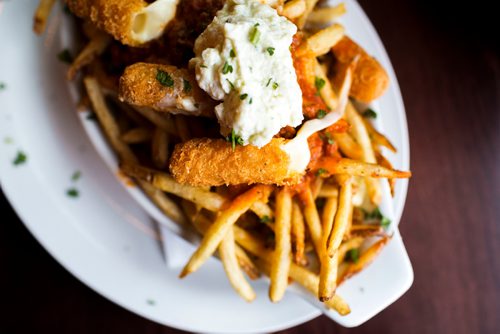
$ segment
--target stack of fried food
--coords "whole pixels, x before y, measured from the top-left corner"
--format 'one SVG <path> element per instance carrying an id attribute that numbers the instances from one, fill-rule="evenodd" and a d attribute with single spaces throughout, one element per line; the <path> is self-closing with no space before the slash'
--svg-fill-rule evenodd
<path id="1" fill-rule="evenodd" d="M 380 64 L 345 34 L 344 27 L 334 21 L 345 12 L 345 5 L 316 8 L 316 0 L 267 1 L 281 14 L 296 24 L 299 30 L 291 47 L 295 70 L 303 96 L 303 113 L 306 120 L 318 118 L 338 104 L 338 93 L 349 69 L 355 62 L 349 94 L 351 98 L 341 120 L 324 130 L 313 134 L 308 140 L 311 158 L 305 174 L 286 179 L 289 171 L 287 157 L 276 147 L 295 136 L 297 129 L 289 127 L 282 129 L 269 144 L 260 149 L 252 146 L 241 146 L 231 138 L 221 138 L 214 115 L 215 102 L 200 88 L 187 64 L 191 57 L 194 40 L 206 27 L 223 4 L 223 0 L 162 0 L 173 9 L 164 13 L 165 22 L 156 24 L 153 33 L 148 35 L 142 29 L 150 8 L 160 1 L 72 0 L 65 4 L 75 15 L 84 43 L 68 69 L 68 79 L 81 78 L 85 87 L 79 107 L 91 108 L 121 163 L 121 172 L 134 180 L 160 209 L 175 222 L 197 231 L 202 237 L 200 245 L 181 272 L 181 278 L 194 272 L 212 255 L 218 254 L 233 288 L 247 301 L 255 299 L 255 293 L 245 276 L 256 280 L 262 273 L 270 277 L 269 297 L 274 303 L 282 299 L 288 284 L 294 280 L 319 298 L 326 306 L 344 315 L 350 312 L 349 305 L 335 292 L 338 286 L 372 262 L 391 238 L 386 231 L 390 221 L 377 210 L 383 196 L 380 177 L 387 179 L 393 192 L 395 179 L 411 177 L 411 172 L 394 170 L 382 153 L 384 148 L 396 152 L 395 148 L 385 136 L 378 132 L 366 116 L 373 116 L 373 110 L 354 107 L 369 103 L 383 94 L 389 83 L 388 76 Z M 35 32 L 42 33 L 55 0 L 41 0 L 35 16 Z"/>

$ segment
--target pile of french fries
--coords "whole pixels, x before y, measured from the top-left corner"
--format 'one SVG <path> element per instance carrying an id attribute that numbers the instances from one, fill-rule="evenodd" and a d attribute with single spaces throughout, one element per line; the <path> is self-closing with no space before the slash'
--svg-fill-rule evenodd
<path id="1" fill-rule="evenodd" d="M 392 192 L 396 178 L 409 177 L 411 173 L 394 170 L 382 153 L 382 146 L 394 152 L 395 148 L 385 136 L 380 133 L 349 102 L 343 119 L 350 125 L 349 131 L 332 135 L 343 157 L 324 173 L 309 172 L 301 184 L 295 186 L 253 185 L 210 187 L 197 187 L 178 183 L 168 172 L 169 154 L 173 145 L 191 139 L 205 121 L 128 105 L 118 100 L 116 88 L 109 84 L 110 79 L 101 68 L 103 60 L 99 58 L 112 42 L 112 37 L 90 25 L 83 23 L 82 31 L 88 41 L 68 69 L 68 80 L 82 72 L 84 91 L 81 104 L 91 108 L 108 140 L 120 160 L 122 172 L 136 182 L 164 214 L 179 224 L 197 231 L 202 237 L 199 247 L 182 270 L 180 277 L 193 273 L 214 253 L 220 258 L 230 283 L 240 296 L 247 301 L 255 300 L 256 294 L 246 278 L 257 279 L 264 273 L 270 278 L 269 299 L 274 302 L 280 301 L 291 281 L 298 283 L 318 298 L 326 306 L 345 316 L 350 312 L 349 306 L 336 292 L 338 286 L 371 263 L 390 239 L 384 228 L 381 216 L 362 209 L 362 202 L 375 210 L 382 200 L 381 178 L 388 178 Z M 306 37 L 297 53 L 313 53 L 317 58 L 327 54 L 344 35 L 344 27 L 333 21 L 346 12 L 343 4 L 328 8 L 316 8 L 316 0 L 278 1 L 279 11 L 302 28 Z M 325 86 L 320 92 L 321 97 L 329 108 L 334 108 L 338 101 L 325 64 L 316 59 L 315 76 L 324 80 Z M 41 0 L 35 16 L 35 31 L 41 34 L 49 16 L 54 0 Z M 329 25 L 321 30 L 303 28 L 311 25 Z"/>

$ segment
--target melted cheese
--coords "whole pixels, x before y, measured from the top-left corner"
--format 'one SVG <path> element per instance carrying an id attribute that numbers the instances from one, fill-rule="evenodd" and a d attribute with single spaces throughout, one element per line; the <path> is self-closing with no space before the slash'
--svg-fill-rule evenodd
<path id="1" fill-rule="evenodd" d="M 311 157 L 308 142 L 308 137 L 317 132 L 323 130 L 332 125 L 342 118 L 348 102 L 348 97 L 352 79 L 352 70 L 348 68 L 339 96 L 339 102 L 336 108 L 330 112 L 323 118 L 310 120 L 304 123 L 298 132 L 295 138 L 282 145 L 281 149 L 287 153 L 290 159 L 289 169 L 291 173 L 303 173 L 306 169 Z"/>
<path id="2" fill-rule="evenodd" d="M 145 43 L 159 37 L 162 33 L 166 25 L 174 18 L 179 0 L 156 0 L 156 1 L 147 6 L 133 17 L 132 22 L 132 28 L 131 37 L 140 44 Z"/>

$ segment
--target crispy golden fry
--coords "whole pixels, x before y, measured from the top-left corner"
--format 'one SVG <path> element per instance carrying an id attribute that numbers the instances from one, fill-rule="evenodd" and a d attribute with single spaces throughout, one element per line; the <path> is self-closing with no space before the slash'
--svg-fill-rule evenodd
<path id="1" fill-rule="evenodd" d="M 282 13 L 282 15 L 286 17 L 291 20 L 295 19 L 299 17 L 305 12 L 306 8 L 306 1 L 304 0 L 292 0 L 285 3 Z"/>
<path id="2" fill-rule="evenodd" d="M 102 32 L 98 32 L 100 33 L 95 34 L 92 38 L 78 55 L 71 65 L 68 70 L 67 75 L 68 80 L 73 80 L 79 70 L 90 63 L 95 57 L 99 55 L 104 51 L 111 41 L 111 37 L 107 34 Z"/>
<path id="3" fill-rule="evenodd" d="M 342 284 L 345 280 L 359 272 L 368 266 L 376 257 L 391 238 L 389 237 L 384 237 L 371 246 L 365 251 L 359 257 L 358 261 L 349 264 L 343 272 L 338 278 L 337 283 L 338 285 Z"/>
<path id="4" fill-rule="evenodd" d="M 272 210 L 268 204 L 263 201 L 257 201 L 252 205 L 251 210 L 261 219 L 273 219 L 274 215 L 274 211 Z"/>
<path id="5" fill-rule="evenodd" d="M 361 237 L 354 237 L 347 240 L 341 244 L 338 250 L 338 262 L 339 264 L 343 262 L 345 258 L 346 254 L 349 250 L 359 248 L 363 243 L 365 239 Z"/>
<path id="6" fill-rule="evenodd" d="M 234 224 L 239 217 L 249 209 L 254 202 L 264 197 L 268 196 L 271 190 L 270 186 L 259 185 L 252 188 L 246 192 L 234 199 L 227 209 L 221 211 L 215 222 L 211 225 L 204 237 L 199 247 L 192 256 L 182 271 L 180 275 L 181 278 L 197 270 L 214 252 L 221 241 L 226 236 L 227 232 Z"/>
<path id="7" fill-rule="evenodd" d="M 362 159 L 363 155 L 361 148 L 351 136 L 347 133 L 333 133 L 332 136 L 335 141 L 338 145 L 342 153 L 349 158 L 358 160 Z"/>
<path id="8" fill-rule="evenodd" d="M 156 126 L 159 127 L 168 133 L 173 135 L 177 135 L 177 131 L 173 122 L 171 115 L 157 112 L 149 108 L 145 107 L 135 107 L 134 110 L 139 114 L 147 119 Z"/>
<path id="9" fill-rule="evenodd" d="M 255 264 L 261 265 L 266 272 L 270 272 L 270 263 L 268 262 L 272 255 L 272 252 L 266 248 L 264 244 L 260 239 L 255 237 L 243 229 L 236 226 L 234 226 L 235 239 L 244 249 L 262 259 Z M 292 262 L 290 265 L 289 273 L 289 277 L 309 291 L 314 295 L 318 295 L 319 277 L 307 269 L 306 269 Z M 335 310 L 342 315 L 350 314 L 350 309 L 347 304 L 339 295 L 335 294 L 331 299 L 325 302 L 325 306 Z"/>
<path id="10" fill-rule="evenodd" d="M 337 97 L 327 77 L 326 73 L 322 67 L 316 59 L 315 61 L 315 76 L 321 79 L 323 79 L 325 83 L 323 87 L 320 91 L 320 95 L 325 103 L 329 109 L 333 110 L 337 107 L 338 101 Z"/>
<path id="11" fill-rule="evenodd" d="M 83 81 L 94 111 L 103 129 L 109 140 L 111 145 L 117 153 L 122 161 L 136 162 L 136 158 L 128 146 L 121 140 L 121 136 L 119 128 L 114 119 L 111 112 L 107 106 L 98 83 L 94 77 L 86 76 Z"/>
<path id="12" fill-rule="evenodd" d="M 137 165 L 127 163 L 121 164 L 121 169 L 126 175 L 151 183 L 156 188 L 161 190 L 191 201 L 210 211 L 217 211 L 221 209 L 226 200 L 220 195 L 201 188 L 194 187 L 177 183 L 170 175 L 165 173 Z"/>
<path id="13" fill-rule="evenodd" d="M 301 199 L 303 203 L 303 211 L 306 223 L 308 227 L 311 238 L 313 242 L 314 247 L 319 257 L 322 252 L 322 229 L 320 220 L 316 205 L 310 188 L 308 187 L 301 195 Z"/>
<path id="14" fill-rule="evenodd" d="M 319 277 L 307 269 L 294 264 L 292 264 L 290 268 L 290 277 L 295 281 L 311 292 L 314 295 L 318 295 Z M 350 313 L 350 307 L 338 294 L 334 294 L 330 299 L 324 302 L 324 305 L 329 308 L 337 311 L 341 315 L 346 315 Z"/>
<path id="15" fill-rule="evenodd" d="M 169 137 L 166 131 L 158 127 L 156 127 L 154 131 L 151 143 L 152 158 L 153 162 L 157 168 L 162 169 L 166 169 L 168 166 L 168 151 Z"/>
<path id="16" fill-rule="evenodd" d="M 393 169 L 393 167 L 389 160 L 386 159 L 379 151 L 375 151 L 376 158 L 379 165 L 389 169 Z M 388 178 L 389 187 L 390 187 L 391 196 L 395 197 L 394 196 L 395 192 L 395 184 L 396 180 L 393 178 Z"/>
<path id="17" fill-rule="evenodd" d="M 143 127 L 138 127 L 130 130 L 124 133 L 121 137 L 121 138 L 125 143 L 130 144 L 140 143 L 148 141 L 152 138 L 151 129 Z"/>
<path id="18" fill-rule="evenodd" d="M 175 125 L 177 129 L 179 136 L 183 142 L 187 141 L 192 138 L 191 137 L 191 136 L 187 122 L 186 117 L 182 115 L 175 115 L 174 118 Z"/>
<path id="19" fill-rule="evenodd" d="M 338 263 L 338 257 L 335 253 L 333 257 L 329 256 L 326 249 L 327 243 L 327 238 L 331 233 L 335 216 L 337 209 L 337 197 L 329 197 L 326 202 L 323 210 L 322 221 L 322 241 L 323 249 L 320 260 L 321 264 L 320 269 L 318 295 L 319 300 L 323 302 L 329 300 L 334 295 L 336 288 L 337 271 Z"/>
<path id="20" fill-rule="evenodd" d="M 387 148 L 391 151 L 395 153 L 397 152 L 397 150 L 394 145 L 390 142 L 388 138 L 376 130 L 373 125 L 369 120 L 363 118 L 363 121 L 367 130 L 369 135 L 375 144 L 377 144 L 383 146 Z"/>
<path id="21" fill-rule="evenodd" d="M 291 227 L 292 199 L 289 191 L 286 187 L 279 190 L 276 196 L 276 209 L 275 232 L 275 249 L 272 256 L 272 264 L 270 274 L 270 280 L 269 297 L 272 302 L 277 302 L 281 300 L 288 284 L 288 273 L 291 261 Z"/>
<path id="22" fill-rule="evenodd" d="M 284 185 L 297 183 L 302 175 L 289 171 L 289 155 L 281 149 L 284 139 L 275 137 L 270 143 L 259 149 L 253 145 L 241 146 L 235 146 L 233 151 L 232 144 L 222 139 L 198 138 L 176 145 L 171 157 L 170 166 L 171 173 L 178 182 L 198 186 L 212 186 L 246 184 L 251 184 L 255 183 Z"/>
<path id="23" fill-rule="evenodd" d="M 299 56 L 307 52 L 312 52 L 316 57 L 321 56 L 327 54 L 330 50 L 333 47 L 341 40 L 344 35 L 345 28 L 339 24 L 334 24 L 321 30 L 309 37 L 306 41 L 297 51 Z"/>
<path id="24" fill-rule="evenodd" d="M 236 255 L 233 230 L 230 228 L 220 243 L 218 250 L 226 274 L 231 284 L 238 294 L 248 302 L 255 300 L 256 295 L 253 289 L 246 280 L 238 264 L 238 261 Z"/>
<path id="25" fill-rule="evenodd" d="M 201 213 L 197 209 L 195 204 L 187 200 L 181 200 L 182 207 L 185 214 L 196 229 L 201 235 L 204 235 L 212 223 L 208 218 Z M 254 280 L 260 277 L 260 273 L 256 266 L 243 249 L 239 246 L 235 244 L 235 251 L 238 261 L 238 263 L 243 271 L 247 274 L 250 279 Z"/>
<path id="26" fill-rule="evenodd" d="M 166 26 L 175 15 L 178 0 L 162 0 L 156 1 L 148 5 L 147 1 L 139 0 L 130 0 L 126 1 L 116 0 L 66 0 L 66 4 L 74 14 L 86 20 L 89 20 L 101 29 L 105 31 L 124 44 L 132 46 L 138 46 L 148 42 L 160 36 Z M 155 10 L 161 6 L 162 10 Z"/>
<path id="27" fill-rule="evenodd" d="M 135 106 L 152 108 L 157 111 L 178 114 L 183 114 L 196 116 L 200 115 L 210 117 L 214 117 L 213 110 L 215 102 L 209 98 L 207 94 L 200 89 L 193 74 L 185 69 L 180 69 L 172 65 L 154 64 L 140 62 L 127 67 L 120 78 L 119 93 L 119 98 L 123 101 Z"/>
<path id="28" fill-rule="evenodd" d="M 317 177 L 319 178 L 315 178 L 311 185 L 310 185 L 313 196 L 313 197 L 315 200 L 318 196 L 324 182 L 324 180 L 325 179 Z"/>
<path id="29" fill-rule="evenodd" d="M 352 237 L 361 237 L 366 238 L 374 236 L 384 236 L 385 234 L 384 228 L 382 226 L 373 224 L 360 224 L 362 225 L 356 224 L 358 225 L 352 225 L 350 229 L 350 233 Z"/>
<path id="30" fill-rule="evenodd" d="M 337 198 L 338 194 L 338 187 L 334 185 L 330 184 L 323 184 L 323 185 L 318 194 L 318 197 L 333 197 Z"/>
<path id="31" fill-rule="evenodd" d="M 389 82 L 389 78 L 385 70 L 377 60 L 369 55 L 358 45 L 348 37 L 345 36 L 331 49 L 337 61 L 334 67 L 334 73 L 333 82 L 335 87 L 340 87 L 346 68 L 352 61 L 355 57 L 360 56 L 358 64 L 355 71 L 350 92 L 350 96 L 364 103 L 369 103 L 382 95 L 388 87 Z"/>
<path id="32" fill-rule="evenodd" d="M 344 174 L 356 176 L 378 178 L 407 178 L 411 177 L 411 171 L 402 171 L 391 169 L 386 168 L 376 164 L 368 163 L 345 158 L 343 158 L 337 161 L 333 161 L 326 166 L 325 166 L 330 174 Z"/>
<path id="33" fill-rule="evenodd" d="M 352 126 L 351 132 L 361 148 L 363 155 L 363 162 L 376 163 L 376 159 L 368 132 L 361 117 L 355 109 L 353 105 L 350 102 L 346 109 L 346 117 L 348 121 Z M 366 178 L 365 180 L 367 187 L 369 197 L 372 203 L 379 205 L 382 198 L 382 189 L 379 181 L 372 178 Z"/>
<path id="34" fill-rule="evenodd" d="M 317 24 L 326 24 L 330 23 L 339 17 L 346 13 L 345 3 L 341 3 L 333 7 L 327 7 L 317 8 L 312 11 L 308 17 L 307 20 L 308 23 Z"/>
<path id="35" fill-rule="evenodd" d="M 260 272 L 253 262 L 244 250 L 239 246 L 235 244 L 235 250 L 238 261 L 238 263 L 241 268 L 247 275 L 251 280 L 255 280 L 261 277 Z M 234 239 L 234 234 L 233 237 Z"/>
<path id="36" fill-rule="evenodd" d="M 46 25 L 48 19 L 52 10 L 55 0 L 40 0 L 37 8 L 34 15 L 33 20 L 33 29 L 35 33 L 40 35 L 44 32 Z"/>
<path id="37" fill-rule="evenodd" d="M 301 29 L 304 27 L 304 26 L 310 13 L 312 12 L 318 1 L 319 0 L 305 0 L 306 4 L 306 7 L 303 13 L 297 20 L 296 24 L 300 30 Z"/>
<path id="38" fill-rule="evenodd" d="M 294 248 L 294 256 L 293 258 L 295 262 L 300 265 L 307 265 L 307 260 L 305 256 L 305 229 L 304 218 L 300 209 L 300 206 L 294 201 L 292 205 L 292 228 L 291 233 L 292 233 Z"/>
<path id="39" fill-rule="evenodd" d="M 335 216 L 333 227 L 328 235 L 326 245 L 329 257 L 333 257 L 337 251 L 341 243 L 352 212 L 352 177 L 343 175 L 337 177 L 340 187 L 338 202 L 338 207 Z"/>
<path id="40" fill-rule="evenodd" d="M 139 181 L 139 185 L 143 190 L 159 208 L 164 214 L 170 218 L 175 222 L 179 224 L 187 224 L 186 219 L 182 211 L 176 203 L 161 191 L 155 188 L 150 184 L 143 181 Z"/>

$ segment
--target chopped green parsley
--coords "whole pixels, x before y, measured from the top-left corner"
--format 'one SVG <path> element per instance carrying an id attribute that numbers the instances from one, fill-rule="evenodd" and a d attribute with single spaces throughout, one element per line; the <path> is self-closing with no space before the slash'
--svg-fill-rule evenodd
<path id="1" fill-rule="evenodd" d="M 174 85 L 174 81 L 170 74 L 160 69 L 157 69 L 157 71 L 156 80 L 162 85 L 168 87 L 173 87 Z"/>
<path id="2" fill-rule="evenodd" d="M 73 62 L 73 57 L 68 49 L 63 49 L 65 50 L 60 51 L 57 56 L 60 61 L 65 63 L 70 64 Z"/>
<path id="3" fill-rule="evenodd" d="M 326 116 L 327 112 L 325 110 L 321 109 L 319 110 L 318 110 L 317 114 L 317 118 L 320 119 L 324 118 Z"/>
<path id="4" fill-rule="evenodd" d="M 377 118 L 377 114 L 373 109 L 369 108 L 365 110 L 362 114 L 363 117 L 367 118 L 371 118 L 375 119 Z"/>
<path id="5" fill-rule="evenodd" d="M 14 160 L 13 159 L 13 164 L 16 166 L 26 163 L 27 159 L 27 157 L 25 153 L 21 151 L 18 151 L 16 156 Z"/>

